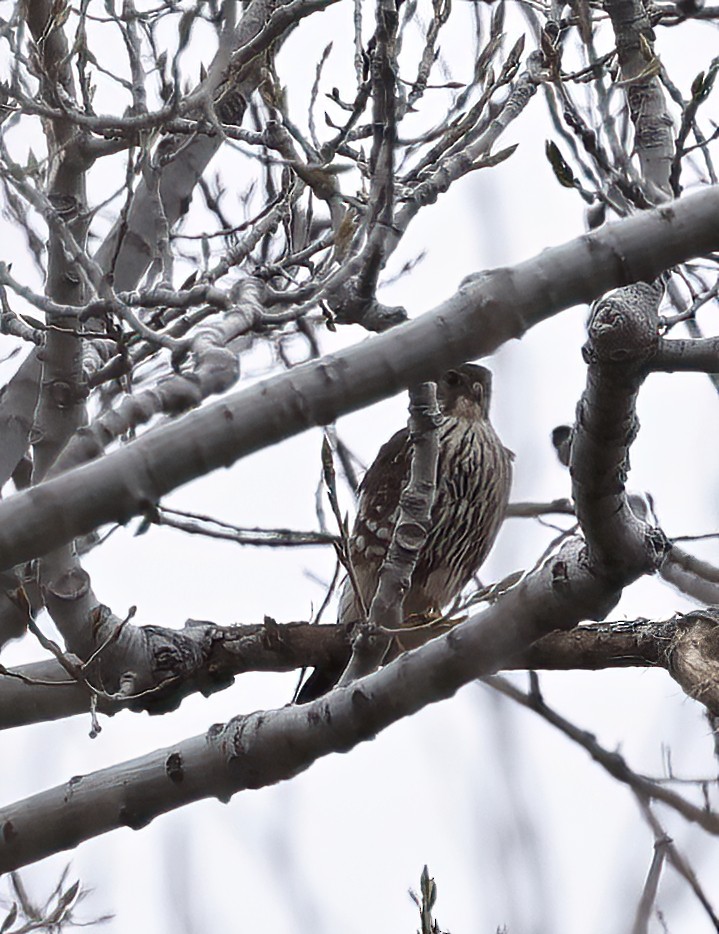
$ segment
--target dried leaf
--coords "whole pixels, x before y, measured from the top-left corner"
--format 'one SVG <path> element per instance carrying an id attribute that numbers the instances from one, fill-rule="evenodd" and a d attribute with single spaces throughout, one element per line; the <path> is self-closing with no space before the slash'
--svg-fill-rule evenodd
<path id="1" fill-rule="evenodd" d="M 502 34 L 493 36 L 478 57 L 475 69 L 475 75 L 480 76 L 484 74 L 502 43 L 504 36 Z"/>
<path id="2" fill-rule="evenodd" d="M 492 16 L 490 34 L 494 37 L 499 37 L 503 30 L 505 15 L 505 2 L 500 2 L 497 6 Z"/>
<path id="3" fill-rule="evenodd" d="M 0 928 L 0 934 L 4 934 L 14 923 L 17 918 L 18 912 L 17 902 L 13 902 L 12 906 L 9 911 Z"/>
<path id="4" fill-rule="evenodd" d="M 509 158 L 516 150 L 519 144 L 514 144 L 496 153 L 483 158 L 480 165 L 476 163 L 477 167 L 492 167 L 497 165 Z"/>
<path id="5" fill-rule="evenodd" d="M 70 888 L 63 893 L 58 903 L 58 908 L 62 910 L 67 908 L 75 899 L 78 893 L 80 885 L 79 880 L 76 880 Z"/>
<path id="6" fill-rule="evenodd" d="M 180 287 L 180 292 L 191 288 L 195 283 L 197 279 L 198 274 L 198 270 L 196 268 L 187 278 Z"/>
<path id="7" fill-rule="evenodd" d="M 525 36 L 523 33 L 517 40 L 511 50 L 506 60 L 503 71 L 516 70 L 519 64 L 525 45 Z"/>
<path id="8" fill-rule="evenodd" d="M 545 147 L 545 153 L 559 182 L 563 187 L 574 188 L 576 185 L 576 180 L 572 170 L 553 141 L 547 140 Z"/>

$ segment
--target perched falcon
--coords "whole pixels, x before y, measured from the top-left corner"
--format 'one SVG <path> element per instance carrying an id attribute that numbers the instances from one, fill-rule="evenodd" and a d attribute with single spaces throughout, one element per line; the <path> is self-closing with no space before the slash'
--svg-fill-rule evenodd
<path id="1" fill-rule="evenodd" d="M 438 430 L 439 444 L 435 498 L 432 506 L 430 531 L 420 551 L 404 603 L 404 615 L 436 615 L 458 595 L 481 566 L 494 541 L 505 513 L 512 478 L 512 453 L 504 447 L 489 420 L 491 373 L 482 366 L 466 364 L 446 372 L 437 384 L 437 399 L 443 418 Z M 400 495 L 409 478 L 412 450 L 408 429 L 403 428 L 384 444 L 362 481 L 357 514 L 350 541 L 350 555 L 363 604 L 369 608 L 398 515 Z M 363 617 L 354 589 L 347 578 L 341 592 L 338 622 L 346 625 Z M 340 673 L 317 671 L 307 680 L 298 697 L 299 702 L 309 701 L 330 688 Z"/>

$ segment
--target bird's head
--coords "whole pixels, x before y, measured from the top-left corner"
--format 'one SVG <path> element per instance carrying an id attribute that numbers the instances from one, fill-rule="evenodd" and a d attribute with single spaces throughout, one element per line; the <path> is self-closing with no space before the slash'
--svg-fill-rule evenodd
<path id="1" fill-rule="evenodd" d="M 437 394 L 439 407 L 444 415 L 474 420 L 488 418 L 491 394 L 492 376 L 491 372 L 483 366 L 472 364 L 463 364 L 444 373 L 437 383 Z"/>

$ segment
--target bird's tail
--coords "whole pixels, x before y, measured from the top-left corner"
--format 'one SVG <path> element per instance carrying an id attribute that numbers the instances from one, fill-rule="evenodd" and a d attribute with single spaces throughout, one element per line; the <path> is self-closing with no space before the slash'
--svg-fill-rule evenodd
<path id="1" fill-rule="evenodd" d="M 332 689 L 339 679 L 349 659 L 349 653 L 346 658 L 330 666 L 319 667 L 314 670 L 301 687 L 296 698 L 296 703 L 301 704 L 308 703 L 320 697 Z M 361 613 L 355 592 L 348 578 L 344 579 L 341 589 L 338 612 L 338 623 L 347 625 L 360 618 Z"/>

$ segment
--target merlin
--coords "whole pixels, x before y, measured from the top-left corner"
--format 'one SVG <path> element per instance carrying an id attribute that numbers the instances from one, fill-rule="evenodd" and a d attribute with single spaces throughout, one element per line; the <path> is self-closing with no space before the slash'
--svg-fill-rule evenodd
<path id="1" fill-rule="evenodd" d="M 492 374 L 484 367 L 467 363 L 445 373 L 437 383 L 437 398 L 442 417 L 438 430 L 438 456 L 436 485 L 429 532 L 420 551 L 404 601 L 403 617 L 435 617 L 460 594 L 484 562 L 494 542 L 506 510 L 512 475 L 512 453 L 502 444 L 489 419 Z M 358 509 L 350 540 L 350 556 L 356 587 L 346 578 L 341 592 L 338 623 L 349 625 L 363 618 L 363 607 L 369 609 L 398 516 L 400 495 L 409 478 L 413 446 L 406 426 L 385 442 L 360 485 Z M 309 701 L 331 687 L 341 672 L 317 671 L 310 677 L 298 696 L 299 703 Z"/>

